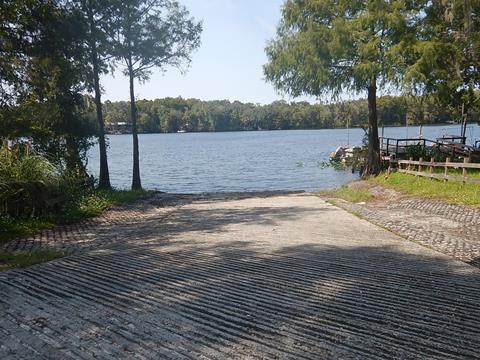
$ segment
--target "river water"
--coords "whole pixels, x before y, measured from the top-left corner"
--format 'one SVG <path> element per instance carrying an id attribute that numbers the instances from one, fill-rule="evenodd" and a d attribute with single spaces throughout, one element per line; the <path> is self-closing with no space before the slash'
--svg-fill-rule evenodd
<path id="1" fill-rule="evenodd" d="M 360 145 L 364 134 L 362 129 L 336 129 L 332 130 L 303 130 L 211 133 L 150 134 L 139 135 L 142 184 L 143 188 L 182 193 L 281 190 L 304 190 L 311 191 L 336 187 L 357 178 L 358 174 L 323 166 L 329 157 L 329 153 L 348 142 L 352 145 Z M 132 135 L 110 135 L 108 155 L 112 185 L 118 188 L 128 188 L 131 183 L 132 155 Z M 423 135 L 430 140 L 446 134 L 455 135 L 460 134 L 460 126 L 443 125 L 423 127 Z M 414 137 L 419 134 L 419 127 L 392 127 L 384 129 L 384 136 L 397 138 Z M 97 177 L 98 171 L 98 150 L 95 146 L 89 153 L 89 171 Z M 476 125 L 468 125 L 467 134 L 469 139 L 480 139 L 480 127 Z"/>

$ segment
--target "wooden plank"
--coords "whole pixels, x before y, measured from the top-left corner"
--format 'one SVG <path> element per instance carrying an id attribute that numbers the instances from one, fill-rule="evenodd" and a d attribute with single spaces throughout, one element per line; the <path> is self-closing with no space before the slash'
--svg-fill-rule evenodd
<path id="1" fill-rule="evenodd" d="M 461 181 L 473 183 L 480 183 L 480 178 L 465 178 L 462 176 L 456 176 L 448 175 L 447 178 L 447 180 Z"/>
<path id="2" fill-rule="evenodd" d="M 422 177 L 427 177 L 436 179 L 440 180 L 444 180 L 444 174 L 434 174 L 436 173 L 431 174 L 423 172 L 414 171 L 410 170 L 398 169 L 398 172 L 417 176 Z"/>
<path id="3" fill-rule="evenodd" d="M 432 178 L 439 180 L 449 180 L 466 182 L 473 183 L 479 183 L 480 185 L 480 178 L 467 178 L 469 177 L 464 178 L 463 176 L 457 176 L 440 174 L 421 172 L 409 170 L 401 169 L 397 169 L 398 172 L 417 176 L 421 177 L 425 177 Z"/>
<path id="4" fill-rule="evenodd" d="M 445 168 L 443 167 L 456 168 L 478 169 L 480 169 L 480 163 L 469 163 L 451 162 L 445 163 L 447 162 L 431 162 L 421 161 L 423 162 L 417 161 L 404 160 L 400 160 L 399 159 L 398 164 L 411 165 L 417 165 L 427 166 L 440 167 Z"/>

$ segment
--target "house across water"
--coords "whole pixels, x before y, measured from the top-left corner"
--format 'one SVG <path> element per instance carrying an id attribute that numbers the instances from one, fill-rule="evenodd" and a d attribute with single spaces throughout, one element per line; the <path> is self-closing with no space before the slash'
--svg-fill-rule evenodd
<path id="1" fill-rule="evenodd" d="M 108 134 L 128 134 L 132 132 L 132 125 L 131 123 L 123 122 L 117 122 L 113 123 L 109 123 L 105 124 L 105 132 Z"/>

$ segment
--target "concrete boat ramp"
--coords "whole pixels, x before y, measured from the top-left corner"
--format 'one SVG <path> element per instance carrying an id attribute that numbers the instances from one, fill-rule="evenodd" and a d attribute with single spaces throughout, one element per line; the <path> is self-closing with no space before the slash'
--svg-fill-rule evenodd
<path id="1" fill-rule="evenodd" d="M 397 236 L 309 194 L 251 194 L 247 195 L 183 197 L 177 202 L 164 201 L 162 194 L 135 207 L 118 211 L 123 220 L 99 222 L 77 231 L 73 240 L 81 242 L 84 235 L 91 246 L 73 246 L 74 254 L 51 262 L 0 274 L 0 359 L 341 359 L 480 359 L 480 270 L 467 264 Z"/>

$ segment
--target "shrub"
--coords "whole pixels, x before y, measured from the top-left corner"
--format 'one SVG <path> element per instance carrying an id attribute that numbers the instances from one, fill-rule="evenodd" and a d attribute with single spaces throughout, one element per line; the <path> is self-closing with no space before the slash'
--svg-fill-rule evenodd
<path id="1" fill-rule="evenodd" d="M 0 216 L 8 216 L 14 218 L 36 217 L 59 211 L 70 201 L 79 195 L 81 191 L 86 185 L 84 181 L 67 174 L 50 162 L 46 157 L 33 153 L 27 145 L 15 145 L 12 150 L 4 147 L 0 150 Z"/>
<path id="2" fill-rule="evenodd" d="M 45 157 L 33 153 L 23 146 L 15 146 L 14 149 L 10 150 L 4 146 L 0 151 L 0 182 L 23 181 L 32 181 L 50 183 L 56 182 L 59 180 L 61 172 L 49 161 Z"/>

